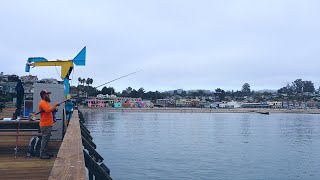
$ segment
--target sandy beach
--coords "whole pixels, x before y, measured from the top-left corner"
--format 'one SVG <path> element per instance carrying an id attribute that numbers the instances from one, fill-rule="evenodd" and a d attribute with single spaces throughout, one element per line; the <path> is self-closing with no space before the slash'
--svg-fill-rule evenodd
<path id="1" fill-rule="evenodd" d="M 306 114 L 320 114 L 320 109 L 268 109 L 248 108 L 226 109 L 221 109 L 199 108 L 95 108 L 81 107 L 80 110 L 85 112 L 88 111 L 99 111 L 104 110 L 102 111 L 117 112 L 134 112 L 155 113 L 153 112 L 162 113 L 262 113 L 269 112 L 270 114 L 275 113 L 285 113 Z"/>

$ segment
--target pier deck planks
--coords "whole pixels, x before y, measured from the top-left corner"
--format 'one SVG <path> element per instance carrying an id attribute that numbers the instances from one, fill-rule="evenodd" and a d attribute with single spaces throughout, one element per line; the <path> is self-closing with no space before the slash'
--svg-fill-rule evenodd
<path id="1" fill-rule="evenodd" d="M 39 180 L 48 179 L 49 176 L 55 161 L 55 158 L 47 160 L 43 160 L 39 158 L 34 157 L 30 158 L 25 158 L 28 144 L 29 140 L 33 136 L 33 132 L 19 132 L 20 135 L 31 135 L 29 136 L 20 136 L 18 145 L 19 149 L 16 160 L 14 153 L 14 149 L 16 145 L 16 137 L 14 136 L 17 132 L 0 132 L 0 134 L 9 134 L 13 136 L 0 136 L 0 179 L 10 180 L 14 180 L 18 179 L 19 180 L 23 179 L 28 180 L 26 179 Z M 49 146 L 49 150 L 54 152 L 56 158 L 61 141 L 50 141 Z M 12 113 L 14 112 L 15 108 L 7 108 L 2 110 L 4 111 L 0 113 L 0 119 L 7 117 L 12 117 Z"/>
<path id="2" fill-rule="evenodd" d="M 0 148 L 0 179 L 10 180 L 21 179 L 25 179 L 40 180 L 47 179 L 49 176 L 55 160 L 55 158 L 54 158 L 47 160 L 41 160 L 43 159 L 32 157 L 34 158 L 25 158 L 26 154 L 26 147 L 19 149 L 16 160 L 14 157 L 14 152 L 13 148 L 1 147 Z M 56 149 L 55 154 L 57 151 Z"/>
<path id="3" fill-rule="evenodd" d="M 56 180 L 65 179 L 76 180 L 87 179 L 86 174 L 86 170 L 83 152 L 83 148 L 79 120 L 77 111 L 74 111 L 65 135 L 57 156 L 55 163 L 53 167 L 50 175 L 49 180 Z"/>

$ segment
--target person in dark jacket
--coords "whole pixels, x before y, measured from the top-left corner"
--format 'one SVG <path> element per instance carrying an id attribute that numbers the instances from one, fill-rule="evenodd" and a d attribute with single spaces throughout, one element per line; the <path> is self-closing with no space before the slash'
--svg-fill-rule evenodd
<path id="1" fill-rule="evenodd" d="M 15 114 L 19 119 L 21 115 L 21 107 L 23 102 L 24 94 L 24 88 L 20 79 L 19 79 L 17 84 L 15 88 L 17 94 L 16 109 Z"/>
<path id="2" fill-rule="evenodd" d="M 0 102 L 0 112 L 2 112 L 2 110 L 5 106 L 4 107 L 4 103 Z"/>

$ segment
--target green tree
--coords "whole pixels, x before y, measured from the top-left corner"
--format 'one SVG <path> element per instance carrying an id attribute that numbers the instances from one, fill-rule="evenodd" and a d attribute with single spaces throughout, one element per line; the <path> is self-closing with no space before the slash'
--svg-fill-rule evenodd
<path id="1" fill-rule="evenodd" d="M 87 85 L 88 87 L 90 83 L 90 78 L 87 78 L 85 81 L 85 82 Z"/>
<path id="2" fill-rule="evenodd" d="M 138 91 L 139 97 L 143 98 L 145 93 L 145 91 L 143 87 L 141 87 Z"/>
<path id="3" fill-rule="evenodd" d="M 109 94 L 107 95 L 115 94 L 115 89 L 112 87 L 110 87 L 106 88 L 108 87 L 103 87 L 101 91 L 102 94 Z"/>
<path id="4" fill-rule="evenodd" d="M 129 97 L 129 93 L 125 90 L 123 90 L 121 94 L 122 97 Z"/>
<path id="5" fill-rule="evenodd" d="M 313 83 L 310 81 L 304 81 L 304 85 L 303 90 L 305 92 L 315 92 L 315 88 Z"/>
<path id="6" fill-rule="evenodd" d="M 217 95 L 218 96 L 220 101 L 221 101 L 225 99 L 225 91 L 223 89 L 219 88 L 218 88 L 216 89 L 215 90 L 215 95 Z"/>
<path id="7" fill-rule="evenodd" d="M 130 94 L 133 89 L 131 87 L 127 87 L 129 88 L 126 88 L 127 93 Z"/>
<path id="8" fill-rule="evenodd" d="M 183 97 L 186 97 L 187 95 L 187 93 L 184 89 L 181 93 L 182 98 Z"/>
<path id="9" fill-rule="evenodd" d="M 296 80 L 291 84 L 293 84 L 293 88 L 295 93 L 303 93 L 304 81 L 303 83 L 302 79 L 298 79 Z"/>
<path id="10" fill-rule="evenodd" d="M 135 98 L 141 97 L 139 95 L 139 92 L 134 89 L 133 89 L 130 94 L 130 97 Z"/>
<path id="11" fill-rule="evenodd" d="M 78 79 L 78 86 L 80 82 L 81 85 L 82 81 L 81 77 L 80 76 Z"/>
<path id="12" fill-rule="evenodd" d="M 90 82 L 88 82 L 90 86 L 91 85 L 93 84 L 93 79 L 91 78 L 90 77 L 88 81 Z"/>
<path id="13" fill-rule="evenodd" d="M 244 83 L 246 84 L 243 84 L 242 89 L 243 94 L 245 95 L 249 95 L 251 91 L 250 89 L 250 85 L 248 83 Z"/>

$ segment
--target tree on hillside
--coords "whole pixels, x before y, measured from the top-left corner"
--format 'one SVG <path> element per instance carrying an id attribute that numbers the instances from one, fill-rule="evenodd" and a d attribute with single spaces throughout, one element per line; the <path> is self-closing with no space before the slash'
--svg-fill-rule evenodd
<path id="1" fill-rule="evenodd" d="M 242 89 L 243 94 L 245 95 L 249 95 L 251 91 L 250 89 L 250 85 L 248 83 L 244 83 L 246 84 L 243 84 Z"/>
<path id="2" fill-rule="evenodd" d="M 103 87 L 101 91 L 102 94 L 106 94 L 110 95 L 115 93 L 115 89 L 112 87 L 110 87 L 106 88 L 108 87 Z"/>
<path id="3" fill-rule="evenodd" d="M 90 78 L 87 78 L 85 82 L 87 85 L 88 87 L 90 83 Z"/>
<path id="4" fill-rule="evenodd" d="M 89 78 L 89 85 L 92 85 L 93 83 L 93 79 L 91 78 Z"/>
<path id="5" fill-rule="evenodd" d="M 289 83 L 284 87 L 280 88 L 278 91 L 278 93 L 285 93 L 289 95 L 300 94 L 304 93 L 305 92 L 315 92 L 315 88 L 313 83 L 311 82 L 313 81 L 304 81 L 301 79 L 296 79 L 294 82 L 293 81 L 291 86 Z"/>
<path id="6" fill-rule="evenodd" d="M 187 96 L 187 92 L 184 90 L 183 90 L 180 95 L 183 97 Z M 319 86 L 319 88 L 320 88 L 320 87 Z"/>
<path id="7" fill-rule="evenodd" d="M 130 94 L 130 97 L 135 98 L 139 98 L 140 96 L 139 97 L 139 92 L 134 89 L 133 89 Z"/>
<path id="8" fill-rule="evenodd" d="M 217 95 L 218 96 L 220 101 L 224 100 L 225 96 L 225 91 L 223 89 L 219 88 L 218 88 L 216 89 L 215 90 L 215 95 Z"/>
<path id="9" fill-rule="evenodd" d="M 304 86 L 303 91 L 306 92 L 315 92 L 315 88 L 313 83 L 310 81 L 304 81 Z"/>
<path id="10" fill-rule="evenodd" d="M 140 87 L 138 91 L 139 97 L 143 98 L 145 93 L 145 91 L 143 87 L 141 87 L 141 89 Z"/>
<path id="11" fill-rule="evenodd" d="M 127 91 L 125 90 L 123 90 L 121 94 L 122 97 L 128 97 L 129 95 Z"/>
<path id="12" fill-rule="evenodd" d="M 81 85 L 82 81 L 81 77 L 80 76 L 78 79 L 78 86 L 80 82 Z"/>
<path id="13" fill-rule="evenodd" d="M 304 83 L 302 80 L 303 79 L 299 79 L 295 80 L 292 84 L 293 84 L 293 88 L 295 93 L 303 93 L 303 89 Z"/>
<path id="14" fill-rule="evenodd" d="M 133 88 L 129 87 L 127 88 L 126 89 L 127 93 L 130 94 L 132 90 L 132 89 Z"/>

